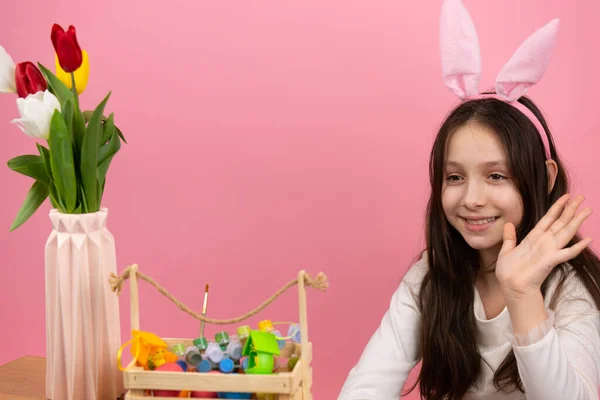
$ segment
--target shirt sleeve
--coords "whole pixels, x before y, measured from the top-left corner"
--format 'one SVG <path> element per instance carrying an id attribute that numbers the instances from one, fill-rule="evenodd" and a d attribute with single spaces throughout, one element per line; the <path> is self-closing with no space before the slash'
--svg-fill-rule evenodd
<path id="1" fill-rule="evenodd" d="M 356 365 L 351 369 L 337 400 L 397 400 L 400 396 L 404 383 L 413 367 L 418 363 L 420 357 L 419 338 L 420 314 L 416 301 L 415 288 L 411 281 L 419 272 L 420 266 L 416 265 L 411 268 L 392 296 L 389 308 L 386 312 L 378 328 L 370 339 Z"/>
<path id="2" fill-rule="evenodd" d="M 597 400 L 600 381 L 600 316 L 589 293 L 579 284 L 566 286 L 567 299 L 557 306 L 557 312 L 548 311 L 549 318 L 536 329 L 538 335 L 532 335 L 524 342 L 512 341 L 519 372 L 528 400 Z M 543 337 L 539 337 L 539 332 L 544 332 Z"/>

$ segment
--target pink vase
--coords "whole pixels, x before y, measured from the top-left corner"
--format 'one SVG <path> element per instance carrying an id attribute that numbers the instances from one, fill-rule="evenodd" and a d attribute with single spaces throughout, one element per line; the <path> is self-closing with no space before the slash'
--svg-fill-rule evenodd
<path id="1" fill-rule="evenodd" d="M 47 372 L 46 377 L 46 397 L 53 400 L 113 400 L 123 395 L 122 373 L 118 370 L 116 359 L 120 343 L 120 326 L 118 298 L 111 290 L 109 282 L 110 275 L 117 272 L 115 242 L 113 237 L 106 227 L 107 209 L 103 208 L 96 213 L 82 214 L 64 214 L 52 208 L 50 215 L 53 229 L 46 243 L 45 257 L 46 341 Z"/>

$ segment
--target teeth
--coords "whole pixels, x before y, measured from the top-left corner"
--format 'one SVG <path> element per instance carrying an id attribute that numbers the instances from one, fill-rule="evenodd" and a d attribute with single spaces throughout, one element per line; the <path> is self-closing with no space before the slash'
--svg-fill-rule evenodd
<path id="1" fill-rule="evenodd" d="M 479 225 L 487 223 L 494 221 L 497 218 L 495 217 L 491 218 L 478 220 L 471 220 L 467 219 L 468 224 Z"/>

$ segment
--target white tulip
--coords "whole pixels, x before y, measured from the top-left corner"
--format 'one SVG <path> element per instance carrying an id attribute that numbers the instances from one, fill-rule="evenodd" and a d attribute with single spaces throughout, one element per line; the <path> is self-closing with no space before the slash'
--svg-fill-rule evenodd
<path id="1" fill-rule="evenodd" d="M 17 98 L 17 104 L 21 117 L 10 122 L 17 124 L 24 133 L 33 138 L 48 139 L 49 135 L 51 119 L 55 110 L 62 111 L 58 99 L 47 90 L 43 92 L 41 90 L 34 94 L 29 94 L 26 98 Z"/>
<path id="2" fill-rule="evenodd" d="M 16 93 L 15 71 L 16 65 L 11 57 L 1 45 L 0 47 L 0 92 L 9 93 Z"/>

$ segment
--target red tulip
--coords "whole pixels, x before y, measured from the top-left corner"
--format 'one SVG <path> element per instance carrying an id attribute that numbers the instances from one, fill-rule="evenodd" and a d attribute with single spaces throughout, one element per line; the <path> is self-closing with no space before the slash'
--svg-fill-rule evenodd
<path id="1" fill-rule="evenodd" d="M 34 94 L 40 91 L 45 91 L 48 86 L 44 77 L 38 68 L 31 62 L 22 62 L 17 64 L 15 70 L 15 80 L 17 93 L 19 97 L 24 98 L 30 94 Z"/>
<path id="2" fill-rule="evenodd" d="M 75 26 L 70 25 L 66 33 L 60 25 L 54 24 L 52 28 L 51 39 L 61 67 L 67 73 L 73 72 L 81 66 L 82 62 L 82 52 L 76 38 Z"/>

